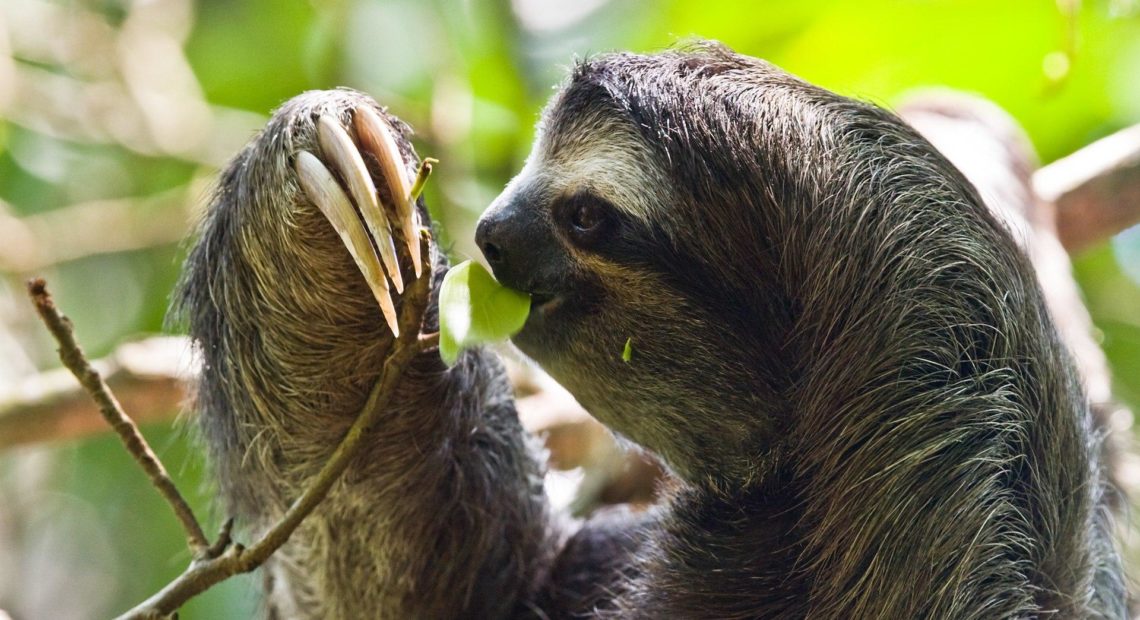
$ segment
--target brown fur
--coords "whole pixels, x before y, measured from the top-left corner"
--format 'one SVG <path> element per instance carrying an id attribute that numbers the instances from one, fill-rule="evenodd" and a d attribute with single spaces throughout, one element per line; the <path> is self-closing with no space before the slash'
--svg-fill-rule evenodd
<path id="1" fill-rule="evenodd" d="M 289 101 L 223 174 L 197 243 L 187 262 L 179 303 L 205 360 L 197 401 L 203 435 L 229 508 L 254 533 L 279 516 L 324 463 L 366 399 L 392 338 L 355 264 L 326 220 L 298 189 L 290 159 L 300 149 L 315 151 L 315 119 L 320 113 L 333 114 L 347 124 L 351 108 L 376 105 L 358 93 L 337 91 L 308 93 Z M 435 353 L 420 356 L 409 370 L 383 426 L 374 430 L 369 449 L 264 570 L 271 616 L 316 618 L 500 616 L 513 612 L 543 573 L 549 544 L 540 469 L 517 422 L 503 370 L 490 354 L 475 351 L 464 354 L 454 368 L 446 369 Z M 436 287 L 448 264 L 436 254 L 434 278 Z M 405 137 L 401 144 L 409 163 L 416 159 Z"/>
<path id="2" fill-rule="evenodd" d="M 1087 403 L 1024 257 L 966 180 L 922 138 L 889 113 L 812 87 L 767 64 L 711 45 L 650 56 L 608 55 L 581 63 L 547 111 L 534 155 L 480 224 L 480 242 L 500 244 L 494 271 L 507 284 L 561 301 L 535 312 L 515 341 L 612 429 L 660 455 L 679 478 L 678 490 L 648 515 L 611 515 L 572 527 L 546 512 L 537 464 L 518 425 L 501 368 L 485 351 L 469 352 L 449 371 L 431 354 L 419 359 L 369 452 L 271 565 L 270 606 L 281 616 L 328 617 L 960 618 L 1123 617 L 1123 591 Z M 388 338 L 363 281 L 328 225 L 299 195 L 288 158 L 313 142 L 313 113 L 371 104 L 357 94 L 307 94 L 279 109 L 269 127 L 227 170 L 188 265 L 180 302 L 207 362 L 198 397 L 204 433 L 230 505 L 256 529 L 278 514 L 326 458 L 374 381 Z M 567 230 L 563 204 L 581 199 L 604 205 L 608 228 L 586 245 Z M 633 337 L 633 359 L 621 361 L 622 344 Z"/>

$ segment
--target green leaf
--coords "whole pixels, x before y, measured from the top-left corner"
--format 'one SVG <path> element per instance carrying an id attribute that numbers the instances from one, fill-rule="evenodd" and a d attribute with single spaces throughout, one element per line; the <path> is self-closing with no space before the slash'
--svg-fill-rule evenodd
<path id="1" fill-rule="evenodd" d="M 623 362 L 630 363 L 632 356 L 632 337 L 626 339 L 627 340 L 624 346 L 621 358 Z"/>
<path id="2" fill-rule="evenodd" d="M 454 364 L 461 349 L 474 345 L 508 339 L 522 328 L 529 314 L 530 298 L 527 294 L 502 286 L 479 264 L 469 260 L 451 268 L 445 277 L 441 286 L 439 302 L 440 316 L 440 354 L 446 363 Z"/>

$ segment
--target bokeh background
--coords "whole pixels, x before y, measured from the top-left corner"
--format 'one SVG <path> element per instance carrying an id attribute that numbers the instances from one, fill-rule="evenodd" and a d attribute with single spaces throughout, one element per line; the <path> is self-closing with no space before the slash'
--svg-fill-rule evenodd
<path id="1" fill-rule="evenodd" d="M 690 35 L 718 39 L 742 52 L 763 57 L 827 88 L 889 106 L 915 87 L 947 86 L 979 93 L 1001 104 L 1024 125 L 1045 163 L 1140 120 L 1140 3 L 1127 0 L 816 0 L 748 2 L 737 0 L 150 0 L 0 0 L 0 396 L 57 361 L 23 294 L 23 280 L 32 275 L 46 276 L 90 355 L 105 355 L 118 344 L 164 330 L 164 317 L 195 216 L 217 170 L 254 134 L 277 104 L 304 90 L 348 86 L 368 92 L 416 128 L 419 153 L 441 159 L 427 195 L 456 257 L 470 256 L 473 220 L 522 164 L 540 107 L 576 57 L 614 49 L 656 50 Z M 189 558 L 176 522 L 114 439 L 105 434 L 78 440 L 43 442 L 0 451 L 0 608 L 14 618 L 101 618 L 123 611 L 157 590 L 184 567 Z M 1074 258 L 1076 272 L 1115 376 L 1116 396 L 1136 410 L 1140 402 L 1140 230 L 1133 229 Z M 163 420 L 143 429 L 199 512 L 217 525 L 199 451 L 187 434 Z M 182 618 L 247 618 L 257 609 L 251 576 L 225 583 L 185 606 Z"/>

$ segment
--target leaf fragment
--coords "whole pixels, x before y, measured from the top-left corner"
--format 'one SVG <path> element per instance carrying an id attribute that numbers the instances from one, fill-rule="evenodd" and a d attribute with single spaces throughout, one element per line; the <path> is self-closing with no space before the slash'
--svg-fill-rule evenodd
<path id="1" fill-rule="evenodd" d="M 530 306 L 530 295 L 502 286 L 478 263 L 469 260 L 452 267 L 442 282 L 439 299 L 440 329 L 439 351 L 445 362 L 451 365 L 455 362 L 461 349 L 475 345 L 504 340 L 521 330 L 529 314 Z"/>

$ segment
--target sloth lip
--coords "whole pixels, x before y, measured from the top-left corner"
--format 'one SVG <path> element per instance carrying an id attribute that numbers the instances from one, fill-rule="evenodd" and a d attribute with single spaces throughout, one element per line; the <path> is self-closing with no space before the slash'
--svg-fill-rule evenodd
<path id="1" fill-rule="evenodd" d="M 553 293 L 541 292 L 531 292 L 531 312 L 539 311 L 544 315 L 549 314 L 559 306 L 563 300 L 562 296 Z"/>

